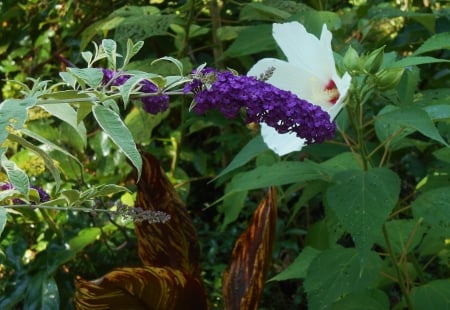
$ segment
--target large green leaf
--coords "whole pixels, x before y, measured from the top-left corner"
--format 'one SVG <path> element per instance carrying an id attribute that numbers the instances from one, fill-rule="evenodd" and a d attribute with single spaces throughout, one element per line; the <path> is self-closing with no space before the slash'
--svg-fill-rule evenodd
<path id="1" fill-rule="evenodd" d="M 45 271 L 41 271 L 33 275 L 28 286 L 25 295 L 23 308 L 29 309 L 55 310 L 60 309 L 60 304 L 58 287 L 54 278 L 53 277 L 49 277 Z"/>
<path id="2" fill-rule="evenodd" d="M 397 61 L 387 66 L 388 70 L 390 68 L 402 68 L 410 66 L 414 66 L 424 64 L 443 62 L 450 62 L 450 60 L 445 59 L 441 59 L 427 56 L 410 56 Z"/>
<path id="3" fill-rule="evenodd" d="M 276 49 L 276 45 L 274 40 L 271 35 L 272 31 L 272 24 L 268 25 L 247 26 L 244 30 L 240 31 L 237 38 L 225 52 L 225 55 L 229 57 L 238 57 L 251 54 L 258 53 L 263 51 L 272 50 Z"/>
<path id="4" fill-rule="evenodd" d="M 362 304 L 364 309 L 365 310 L 386 310 L 390 309 L 389 304 L 389 299 L 385 292 L 375 289 L 373 290 L 368 290 L 356 293 L 349 294 L 331 306 L 331 310 L 361 310 Z"/>
<path id="5" fill-rule="evenodd" d="M 426 309 L 450 309 L 450 279 L 444 279 L 442 280 L 435 280 L 428 283 L 424 285 L 419 286 L 412 289 L 410 297 L 413 305 L 417 310 Z"/>
<path id="6" fill-rule="evenodd" d="M 397 174 L 385 168 L 375 168 L 367 171 L 355 170 L 351 170 L 336 174 L 333 179 L 335 184 L 330 186 L 326 193 L 326 201 L 328 205 L 334 212 L 344 227 L 351 235 L 363 259 L 374 243 L 377 237 L 381 232 L 382 226 L 391 211 L 397 202 L 400 189 L 400 180 Z"/>
<path id="7" fill-rule="evenodd" d="M 138 172 L 138 178 L 141 174 L 142 164 L 142 160 L 141 156 L 136 147 L 136 145 L 130 132 L 123 122 L 118 114 L 111 110 L 101 105 L 95 105 L 92 110 L 95 117 L 98 123 L 104 131 L 109 137 L 120 149 L 125 154 L 135 167 Z"/>
<path id="8" fill-rule="evenodd" d="M 324 251 L 317 255 L 309 267 L 307 275 L 304 283 L 304 287 L 307 293 L 308 299 L 308 309 L 314 310 L 319 309 L 328 309 L 330 305 L 348 294 L 353 293 L 363 292 L 368 289 L 375 288 L 379 279 L 379 274 L 382 267 L 382 260 L 374 252 L 370 252 L 362 266 L 357 250 L 353 249 L 336 248 Z"/>

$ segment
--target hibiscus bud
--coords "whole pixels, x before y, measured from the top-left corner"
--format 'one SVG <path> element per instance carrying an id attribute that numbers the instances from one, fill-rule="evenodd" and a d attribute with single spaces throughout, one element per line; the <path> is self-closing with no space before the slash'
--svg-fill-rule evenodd
<path id="1" fill-rule="evenodd" d="M 343 63 L 347 70 L 351 71 L 358 70 L 359 68 L 360 63 L 360 59 L 356 51 L 350 46 L 346 52 L 343 58 Z"/>
<path id="2" fill-rule="evenodd" d="M 364 62 L 364 68 L 367 72 L 372 73 L 377 73 L 380 68 L 383 62 L 384 58 L 384 46 L 380 48 L 375 50 L 369 54 L 366 58 Z"/>
<path id="3" fill-rule="evenodd" d="M 393 69 L 384 70 L 377 73 L 375 77 L 375 81 L 377 85 L 380 90 L 386 90 L 394 88 L 398 83 L 400 80 L 403 74 L 404 70 L 404 68 L 391 68 Z"/>

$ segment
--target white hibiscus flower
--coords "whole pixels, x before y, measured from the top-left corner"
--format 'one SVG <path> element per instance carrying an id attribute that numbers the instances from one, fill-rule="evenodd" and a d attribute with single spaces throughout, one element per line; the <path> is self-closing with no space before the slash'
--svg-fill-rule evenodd
<path id="1" fill-rule="evenodd" d="M 271 68 L 275 69 L 267 82 L 281 89 L 291 91 L 300 98 L 319 106 L 330 115 L 332 121 L 343 107 L 345 98 L 350 87 L 351 77 L 347 72 L 341 78 L 337 73 L 331 45 L 332 35 L 324 24 L 320 39 L 307 32 L 303 25 L 297 22 L 273 24 L 273 37 L 287 58 L 287 61 L 270 58 L 266 58 L 259 61 L 251 68 L 247 75 L 259 77 Z M 305 144 L 305 140 L 297 137 L 295 133 L 280 134 L 273 128 L 263 123 L 261 127 L 261 133 L 267 146 L 281 156 L 301 149 Z"/>

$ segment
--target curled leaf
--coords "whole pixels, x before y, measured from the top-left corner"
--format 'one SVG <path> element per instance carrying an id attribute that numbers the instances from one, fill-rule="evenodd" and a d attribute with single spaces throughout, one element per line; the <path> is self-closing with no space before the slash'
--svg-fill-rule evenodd
<path id="1" fill-rule="evenodd" d="M 233 250 L 230 264 L 223 277 L 223 292 L 226 309 L 234 310 L 241 309 L 249 310 L 257 308 L 263 289 L 264 283 L 270 264 L 276 227 L 277 210 L 276 203 L 276 193 L 273 186 L 255 211 L 252 219 L 246 231 L 243 232 L 237 241 Z"/>

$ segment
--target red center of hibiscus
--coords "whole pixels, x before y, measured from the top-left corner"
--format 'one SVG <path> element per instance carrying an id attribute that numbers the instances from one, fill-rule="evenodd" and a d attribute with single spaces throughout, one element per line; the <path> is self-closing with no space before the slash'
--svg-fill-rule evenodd
<path id="1" fill-rule="evenodd" d="M 329 80 L 328 84 L 326 85 L 324 89 L 327 93 L 329 97 L 329 101 L 331 104 L 335 104 L 337 101 L 340 95 L 335 83 L 333 80 Z"/>

